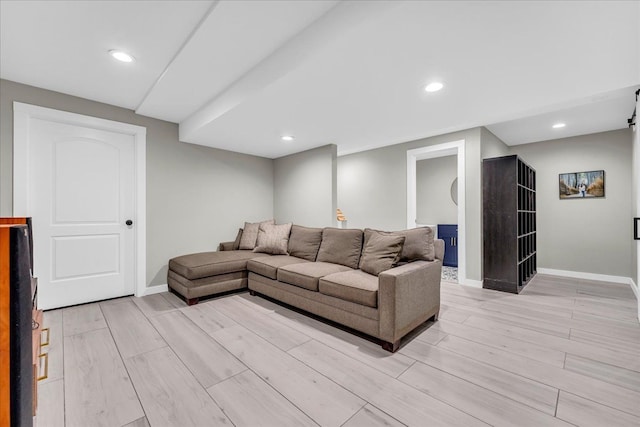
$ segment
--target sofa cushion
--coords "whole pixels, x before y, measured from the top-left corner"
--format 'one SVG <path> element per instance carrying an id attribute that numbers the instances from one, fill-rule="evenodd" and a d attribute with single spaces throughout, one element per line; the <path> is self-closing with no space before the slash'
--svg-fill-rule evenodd
<path id="1" fill-rule="evenodd" d="M 210 252 L 198 253 L 180 256 L 169 260 L 169 269 L 190 280 L 216 275 L 229 273 L 246 270 L 248 260 L 258 257 L 267 257 L 270 255 L 248 251 L 223 251 L 221 252 Z"/>
<path id="2" fill-rule="evenodd" d="M 263 257 L 249 260 L 247 264 L 247 269 L 251 272 L 276 280 L 277 278 L 277 270 L 281 267 L 293 264 L 308 263 L 309 261 L 296 257 L 285 255 L 275 255 L 270 257 Z"/>
<path id="3" fill-rule="evenodd" d="M 362 248 L 363 234 L 362 230 L 354 229 L 325 228 L 323 231 L 322 240 L 317 257 L 317 261 L 339 264 L 355 269 L 359 268 L 358 267 Z"/>
<path id="4" fill-rule="evenodd" d="M 405 239 L 404 235 L 383 233 L 368 228 L 364 230 L 364 245 L 359 265 L 360 269 L 364 272 L 377 276 L 378 274 L 391 268 L 398 262 Z"/>
<path id="5" fill-rule="evenodd" d="M 317 254 L 322 240 L 323 228 L 314 228 L 292 225 L 289 241 L 288 251 L 290 255 L 310 261 L 316 261 Z"/>
<path id="6" fill-rule="evenodd" d="M 260 224 L 256 242 L 256 246 L 252 251 L 278 255 L 287 255 L 289 236 L 292 224 L 290 223 L 277 225 L 271 224 Z"/>
<path id="7" fill-rule="evenodd" d="M 300 263 L 288 265 L 278 268 L 277 273 L 277 280 L 286 283 L 314 291 L 318 291 L 318 287 L 319 279 L 327 275 L 339 272 L 350 271 L 351 269 L 345 266 L 331 263 L 321 262 L 310 262 L 306 263 Z"/>
<path id="8" fill-rule="evenodd" d="M 272 220 L 268 220 L 256 223 L 251 223 L 245 222 L 242 235 L 240 240 L 239 249 L 242 250 L 253 250 L 255 247 L 257 239 L 260 224 L 275 224 L 275 220 L 271 219 Z"/>
<path id="9" fill-rule="evenodd" d="M 359 270 L 350 271 L 331 274 L 324 277 L 319 280 L 319 292 L 323 294 L 339 298 L 348 301 L 371 307 L 377 307 L 378 293 L 378 277 Z"/>

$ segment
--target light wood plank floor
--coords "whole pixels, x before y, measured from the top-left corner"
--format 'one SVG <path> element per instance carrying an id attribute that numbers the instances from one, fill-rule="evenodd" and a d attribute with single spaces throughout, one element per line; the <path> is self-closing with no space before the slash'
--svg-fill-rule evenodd
<path id="1" fill-rule="evenodd" d="M 41 384 L 36 426 L 239 426 L 400 426 L 404 425 L 585 426 L 640 426 L 640 326 L 637 319 L 637 301 L 628 285 L 538 275 L 522 294 L 515 295 L 443 282 L 440 321 L 427 323 L 411 334 L 395 355 L 384 351 L 376 344 L 265 299 L 241 293 L 210 299 L 190 308 L 172 294 L 158 294 L 138 299 L 131 297 L 46 312 L 43 322 L 51 328 L 50 360 L 51 378 Z"/>

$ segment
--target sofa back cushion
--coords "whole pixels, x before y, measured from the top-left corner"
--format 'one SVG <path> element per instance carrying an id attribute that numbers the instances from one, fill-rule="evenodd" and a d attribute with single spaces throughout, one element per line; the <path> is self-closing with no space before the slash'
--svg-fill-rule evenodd
<path id="1" fill-rule="evenodd" d="M 254 247 L 253 252 L 258 252 L 276 255 L 287 255 L 288 242 L 292 224 L 290 223 L 277 225 L 271 224 L 260 224 L 255 249 Z"/>
<path id="2" fill-rule="evenodd" d="M 314 262 L 316 260 L 322 239 L 323 229 L 321 228 L 314 228 L 292 225 L 289 241 L 288 251 L 290 255 L 299 258 Z"/>
<path id="3" fill-rule="evenodd" d="M 324 228 L 322 235 L 322 240 L 316 260 L 320 262 L 326 262 L 343 265 L 354 269 L 358 269 L 363 240 L 363 230 L 355 229 Z"/>
<path id="4" fill-rule="evenodd" d="M 251 223 L 245 222 L 239 245 L 239 250 L 253 250 L 255 247 L 257 239 L 260 224 L 275 224 L 275 222 L 272 218 L 271 220 L 264 221 L 257 223 Z"/>
<path id="5" fill-rule="evenodd" d="M 377 276 L 382 272 L 388 270 L 396 265 L 400 258 L 400 256 L 405 240 L 405 236 L 399 234 L 383 233 L 368 228 L 364 230 L 364 245 L 359 265 L 361 271 Z"/>

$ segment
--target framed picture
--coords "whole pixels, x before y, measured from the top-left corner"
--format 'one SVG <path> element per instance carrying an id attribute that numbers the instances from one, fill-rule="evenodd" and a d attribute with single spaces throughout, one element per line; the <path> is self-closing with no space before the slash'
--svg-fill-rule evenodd
<path id="1" fill-rule="evenodd" d="M 640 218 L 636 217 L 635 219 L 634 217 L 634 240 L 640 240 Z"/>
<path id="2" fill-rule="evenodd" d="M 559 174 L 559 199 L 576 199 L 601 198 L 605 196 L 605 174 L 604 170 L 579 172 Z"/>

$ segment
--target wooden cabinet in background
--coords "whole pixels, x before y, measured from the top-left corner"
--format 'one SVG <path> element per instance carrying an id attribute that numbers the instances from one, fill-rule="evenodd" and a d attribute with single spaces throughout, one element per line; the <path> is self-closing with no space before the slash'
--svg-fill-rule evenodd
<path id="1" fill-rule="evenodd" d="M 40 375 L 40 360 L 43 356 L 47 358 L 45 363 L 48 365 L 48 354 L 43 355 L 41 349 L 43 345 L 48 345 L 48 339 L 49 335 L 47 330 L 47 343 L 42 343 L 43 321 L 43 311 L 34 308 L 32 311 L 33 324 L 32 331 L 32 391 L 33 395 L 32 410 L 32 415 L 35 416 L 37 408 L 37 384 L 39 380 L 46 378 L 46 373 L 42 378 Z M 48 371 L 48 367 L 44 371 Z"/>
<path id="2" fill-rule="evenodd" d="M 0 425 L 28 427 L 32 425 L 33 409 L 32 305 L 30 254 L 29 250 L 28 225 L 0 225 L 0 327 L 2 334 L 0 341 Z"/>
<path id="3" fill-rule="evenodd" d="M 0 426 L 32 426 L 35 411 L 36 383 L 37 377 L 34 377 L 34 353 L 40 354 L 40 349 L 34 350 L 34 314 L 42 323 L 42 312 L 34 309 L 37 292 L 37 283 L 31 274 L 33 269 L 31 222 L 30 218 L 0 218 Z"/>
<path id="4" fill-rule="evenodd" d="M 483 288 L 519 293 L 534 276 L 537 269 L 536 185 L 536 171 L 515 155 L 496 158 L 484 159 L 483 164 L 482 185 L 483 191 Z"/>

